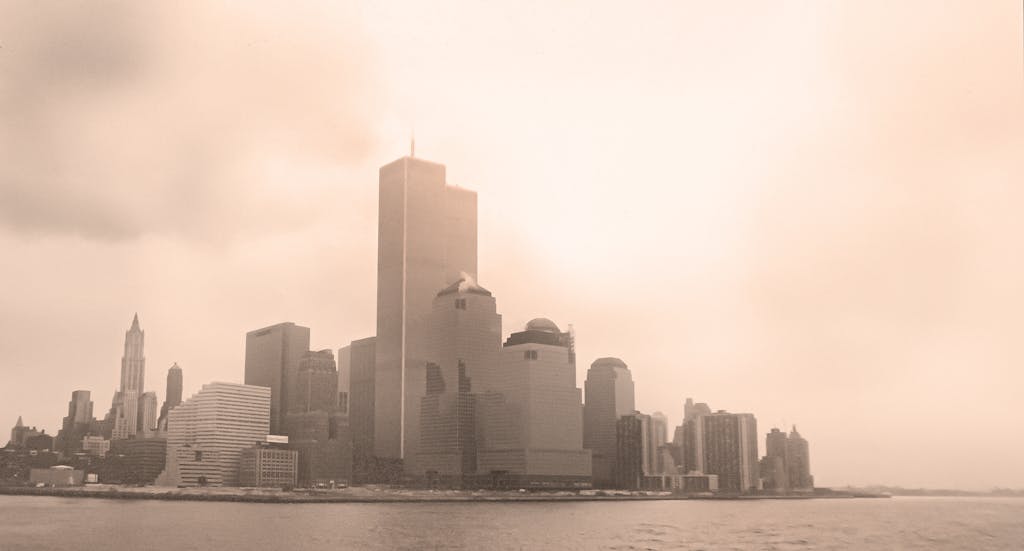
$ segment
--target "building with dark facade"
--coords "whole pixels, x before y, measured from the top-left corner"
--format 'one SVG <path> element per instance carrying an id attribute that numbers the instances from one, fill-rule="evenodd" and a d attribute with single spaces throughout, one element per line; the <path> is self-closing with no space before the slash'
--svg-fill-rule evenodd
<path id="1" fill-rule="evenodd" d="M 720 491 L 728 493 L 748 493 L 756 491 L 759 485 L 759 471 L 756 420 L 752 414 L 744 413 L 738 414 L 728 413 L 721 410 L 715 413 L 699 416 L 699 421 L 696 425 L 698 441 L 702 450 L 702 468 L 695 471 L 717 475 Z"/>
<path id="2" fill-rule="evenodd" d="M 309 351 L 310 329 L 290 322 L 286 322 L 249 332 L 246 336 L 245 365 L 244 381 L 246 385 L 268 387 L 271 391 L 270 430 L 272 434 L 280 434 L 284 424 L 284 417 L 290 409 L 287 400 L 290 395 L 289 388 L 297 373 L 300 359 Z"/>
<path id="3" fill-rule="evenodd" d="M 646 477 L 651 474 L 649 468 L 651 464 L 650 449 L 652 432 L 651 427 L 651 416 L 635 412 L 620 417 L 616 424 L 616 459 L 613 471 L 615 475 L 615 487 L 622 489 L 636 490 L 643 489 Z"/>
<path id="4" fill-rule="evenodd" d="M 182 401 L 183 377 L 182 369 L 175 362 L 167 371 L 166 383 L 165 400 L 161 408 L 157 426 L 161 430 L 166 430 L 166 421 L 169 410 L 179 405 Z"/>
<path id="5" fill-rule="evenodd" d="M 68 415 L 63 418 L 62 427 L 58 433 L 55 445 L 62 454 L 69 455 L 81 451 L 82 439 L 92 431 L 98 432 L 99 430 L 93 415 L 93 404 L 89 390 L 75 390 L 72 394 L 68 407 Z"/>
<path id="6" fill-rule="evenodd" d="M 786 459 L 788 480 L 791 491 L 804 492 L 813 491 L 814 485 L 813 477 L 810 472 L 809 457 L 809 446 L 807 440 L 801 437 L 794 425 L 787 439 L 786 445 L 787 449 Z"/>
<path id="7" fill-rule="evenodd" d="M 445 166 L 409 156 L 379 168 L 379 191 L 377 330 L 375 346 L 373 448 L 378 459 L 391 461 L 400 467 L 404 459 L 415 458 L 420 440 L 419 415 L 421 400 L 425 394 L 430 332 L 427 322 L 437 292 L 460 278 L 463 273 L 475 279 L 477 271 L 477 196 L 474 192 L 446 184 Z M 355 386 L 355 369 L 353 365 L 353 382 Z"/>
<path id="8" fill-rule="evenodd" d="M 167 449 L 167 440 L 163 438 L 136 438 L 112 441 L 110 453 L 119 455 L 124 471 L 124 482 L 139 484 L 153 484 L 166 465 Z"/>
<path id="9" fill-rule="evenodd" d="M 617 358 L 601 358 L 594 361 L 588 371 L 585 387 L 585 402 L 583 410 L 583 447 L 592 451 L 592 463 L 593 483 L 595 487 L 613 487 L 617 481 L 614 472 L 617 454 L 616 434 L 618 420 L 624 415 L 630 414 L 635 410 L 634 386 L 629 369 L 623 361 Z"/>

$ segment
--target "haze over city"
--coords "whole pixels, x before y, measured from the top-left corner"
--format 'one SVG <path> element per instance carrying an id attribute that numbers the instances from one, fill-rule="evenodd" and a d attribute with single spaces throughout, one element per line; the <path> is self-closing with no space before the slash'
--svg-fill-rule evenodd
<path id="1" fill-rule="evenodd" d="M 174 361 L 185 370 L 185 396 L 211 380 L 241 382 L 245 332 L 286 320 L 312 328 L 312 347 L 334 349 L 375 333 L 378 168 L 415 148 L 417 157 L 446 164 L 448 183 L 473 189 L 479 196 L 479 283 L 494 293 L 507 335 L 538 316 L 576 327 L 580 386 L 591 360 L 619 356 L 632 369 L 638 407 L 679 423 L 686 396 L 729 411 L 756 413 L 759 433 L 796 424 L 810 442 L 817 485 L 872 484 L 975 489 L 1024 486 L 1015 402 L 1023 385 L 1024 259 L 1021 246 L 1024 121 L 1020 4 L 846 3 L 842 5 L 648 2 L 624 18 L 617 7 L 581 3 L 486 6 L 457 2 L 431 6 L 309 3 L 302 6 L 149 6 L 126 3 L 66 6 L 8 3 L 0 9 L 0 240 L 5 266 L 0 272 L 0 423 L 18 418 L 55 434 L 72 390 L 91 389 L 99 413 L 117 386 L 124 333 L 136 311 L 146 332 L 147 379 L 159 382 Z"/>

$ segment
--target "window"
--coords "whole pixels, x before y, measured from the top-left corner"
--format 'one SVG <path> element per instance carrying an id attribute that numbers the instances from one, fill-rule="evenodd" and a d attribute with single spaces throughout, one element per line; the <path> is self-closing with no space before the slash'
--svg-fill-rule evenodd
<path id="1" fill-rule="evenodd" d="M 539 356 L 539 354 L 537 350 L 526 350 L 528 351 L 524 351 L 524 359 L 527 360 L 537 360 Z"/>
<path id="2" fill-rule="evenodd" d="M 340 411 L 344 412 L 348 412 L 348 392 L 339 392 L 339 396 L 338 405 Z"/>
<path id="3" fill-rule="evenodd" d="M 466 299 L 464 298 L 458 298 L 455 302 L 455 308 L 458 309 L 462 310 L 466 310 Z"/>
<path id="4" fill-rule="evenodd" d="M 195 451 L 194 454 L 194 460 L 197 461 L 201 461 L 203 460 L 202 455 L 202 451 Z"/>

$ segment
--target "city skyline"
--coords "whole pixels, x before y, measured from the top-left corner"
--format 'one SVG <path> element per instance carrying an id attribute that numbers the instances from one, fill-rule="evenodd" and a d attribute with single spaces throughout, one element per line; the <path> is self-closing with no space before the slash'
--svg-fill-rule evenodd
<path id="1" fill-rule="evenodd" d="M 675 427 L 687 396 L 733 411 L 756 411 L 760 433 L 797 424 L 812 445 L 815 482 L 973 488 L 1024 485 L 1016 467 L 1024 452 L 999 437 L 1009 429 L 1024 357 L 1014 335 L 1024 308 L 1018 247 L 1021 166 L 1019 50 L 1009 46 L 1020 17 L 991 8 L 933 13 L 917 4 L 877 14 L 881 7 L 805 8 L 801 18 L 760 6 L 743 15 L 705 7 L 687 17 L 737 28 L 722 39 L 686 26 L 677 33 L 654 20 L 621 29 L 654 52 L 640 64 L 626 44 L 621 56 L 594 31 L 556 32 L 517 18 L 472 52 L 461 38 L 448 45 L 413 26 L 447 28 L 440 15 L 369 8 L 362 31 L 346 35 L 379 55 L 388 75 L 360 63 L 337 63 L 353 76 L 353 93 L 288 97 L 287 108 L 243 124 L 219 95 L 192 112 L 161 93 L 145 72 L 113 71 L 114 101 L 47 127 L 54 137 L 96 132 L 96 144 L 124 145 L 122 163 L 74 140 L 54 150 L 52 167 L 82 167 L 83 178 L 110 184 L 98 188 L 35 174 L 22 160 L 36 157 L 12 146 L 0 177 L 0 246 L 11 260 L 0 322 L 1 420 L 18 418 L 56 434 L 73 390 L 89 389 L 98 416 L 110 402 L 125 325 L 137 309 L 145 325 L 148 377 L 162 402 L 164 372 L 176 361 L 186 372 L 185 397 L 210 380 L 241 381 L 245 332 L 284 321 L 314 328 L 311 349 L 337 348 L 373 334 L 377 167 L 404 153 L 414 121 L 419 156 L 447 164 L 449 182 L 480 193 L 480 280 L 500 298 L 506 334 L 540 315 L 577 328 L 580 353 L 577 386 L 594 358 L 615 356 L 629 364 L 643 412 L 663 411 Z M 218 139 L 197 137 L 163 118 L 150 121 L 169 139 L 104 132 L 95 119 L 132 120 L 153 103 L 189 121 L 220 112 L 246 140 L 240 154 Z M 252 61 L 280 45 L 243 17 L 238 38 L 254 42 L 246 51 L 211 43 L 211 59 Z M 158 67 L 181 21 L 173 17 L 150 33 L 119 27 L 109 36 L 148 45 Z M 344 28 L 333 15 L 294 47 L 317 61 L 340 54 L 324 46 Z M 73 79 L 55 84 L 55 103 L 76 114 L 82 95 L 111 93 Z M 339 127 L 306 126 L 304 101 Z M 538 48 L 511 51 L 502 45 L 518 29 Z M 258 71 L 222 92 L 226 97 L 261 82 Z M 597 29 L 616 29 L 614 12 L 595 10 Z M 554 28 L 571 28 L 571 12 L 554 9 Z M 871 41 L 847 40 L 884 18 Z M 982 473 L 968 467 L 977 453 L 994 458 Z M 715 68 L 692 53 L 710 44 Z M 313 78 L 313 63 L 294 67 L 296 78 Z M 965 438 L 962 449 L 947 449 L 950 431 Z M 264 107 L 265 98 L 245 96 L 240 107 Z M 95 36 L 72 33 L 68 43 L 89 45 Z M 151 181 L 152 171 L 177 175 L 170 183 Z M 37 51 L 26 45 L 19 53 L 42 65 Z M 623 75 L 615 86 L 599 86 L 610 72 Z M 31 93 L 40 81 L 27 78 L 17 88 Z M 658 71 L 668 60 L 679 61 L 679 72 Z M 171 70 L 171 90 L 189 89 Z M 841 38 L 825 40 L 816 29 L 828 27 Z M 1 63 L 17 63 L 5 41 Z M 280 28 L 290 37 L 301 34 L 285 20 Z M 103 49 L 82 53 L 110 62 Z M 36 186 L 55 198 L 40 204 Z M 3 99 L 0 113 L 17 112 Z M 759 54 L 739 46 L 760 43 Z M 393 30 L 380 22 L 398 17 Z"/>

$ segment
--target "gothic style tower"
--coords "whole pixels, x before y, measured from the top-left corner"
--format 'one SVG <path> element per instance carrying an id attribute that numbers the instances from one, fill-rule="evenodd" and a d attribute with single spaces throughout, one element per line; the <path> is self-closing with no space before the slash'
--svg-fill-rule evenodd
<path id="1" fill-rule="evenodd" d="M 140 427 L 144 427 L 146 422 L 144 418 L 146 412 L 141 403 L 144 393 L 144 382 L 145 360 L 143 352 L 144 340 L 144 332 L 140 328 L 137 314 L 135 314 L 131 325 L 125 336 L 124 354 L 122 358 L 120 390 L 115 393 L 111 410 L 112 420 L 111 435 L 112 439 L 125 439 L 140 432 Z"/>

